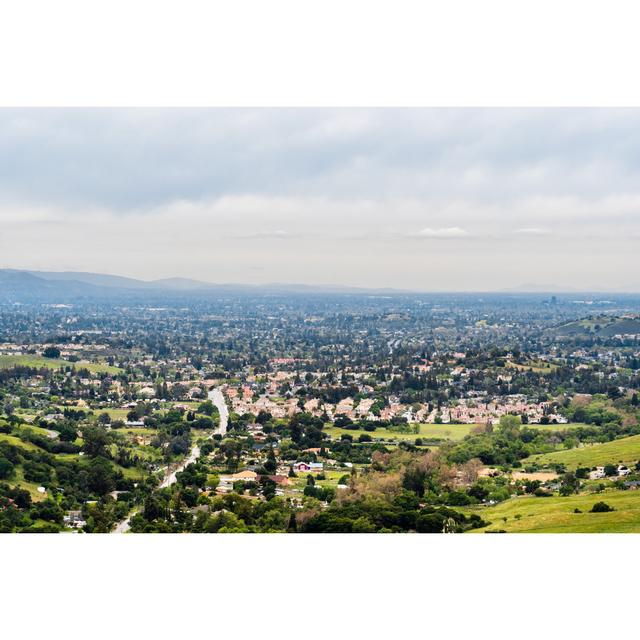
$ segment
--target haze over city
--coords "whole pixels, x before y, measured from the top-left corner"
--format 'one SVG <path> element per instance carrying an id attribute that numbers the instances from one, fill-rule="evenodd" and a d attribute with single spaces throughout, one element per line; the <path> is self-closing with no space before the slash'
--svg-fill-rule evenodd
<path id="1" fill-rule="evenodd" d="M 146 279 L 185 277 L 220 283 L 273 283 L 332 284 L 425 291 L 532 289 L 640 291 L 636 253 L 638 239 L 640 111 L 636 109 L 64 109 L 7 109 L 0 111 L 0 268 L 111 273 Z"/>

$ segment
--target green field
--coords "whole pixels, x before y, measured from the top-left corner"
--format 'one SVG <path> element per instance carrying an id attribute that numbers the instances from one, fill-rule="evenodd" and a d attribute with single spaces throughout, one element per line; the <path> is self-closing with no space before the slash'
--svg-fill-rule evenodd
<path id="1" fill-rule="evenodd" d="M 145 427 L 122 427 L 124 428 L 114 430 L 113 433 L 120 434 L 146 435 L 150 436 L 157 435 L 158 431 L 156 429 Z"/>
<path id="2" fill-rule="evenodd" d="M 530 370 L 535 373 L 544 374 L 549 374 L 559 367 L 554 364 L 543 361 L 535 361 L 535 360 L 525 364 L 521 364 L 509 361 L 507 361 L 506 366 L 508 368 L 514 368 L 523 371 L 528 371 Z"/>
<path id="3" fill-rule="evenodd" d="M 37 491 L 38 484 L 25 480 L 22 467 L 18 465 L 15 470 L 15 475 L 12 479 L 7 481 L 11 486 L 16 486 L 29 492 L 32 500 L 36 502 L 44 500 L 47 498 L 47 494 L 43 494 Z"/>
<path id="4" fill-rule="evenodd" d="M 461 440 L 477 427 L 483 425 L 475 424 L 419 424 L 419 433 L 402 433 L 390 431 L 384 428 L 379 428 L 372 432 L 361 430 L 351 430 L 328 425 L 322 430 L 329 435 L 331 439 L 338 439 L 344 434 L 352 435 L 356 442 L 359 435 L 365 433 L 370 435 L 375 439 L 387 441 L 407 441 L 412 442 L 418 437 L 428 440 L 439 439 L 457 441 Z M 583 423 L 559 424 L 542 425 L 538 424 L 529 424 L 524 426 L 535 430 L 548 431 L 554 431 L 570 429 L 587 426 Z"/>
<path id="5" fill-rule="evenodd" d="M 468 513 L 476 513 L 491 524 L 483 529 L 473 530 L 479 532 L 501 530 L 520 533 L 623 533 L 640 532 L 640 491 L 628 491 L 614 490 L 599 493 L 575 495 L 567 497 L 555 496 L 546 498 L 529 496 L 516 497 L 494 506 L 463 509 Z M 606 513 L 588 513 L 594 504 L 600 501 L 605 502 L 616 510 Z M 583 513 L 573 513 L 577 507 Z"/>
<path id="6" fill-rule="evenodd" d="M 390 431 L 384 428 L 379 428 L 372 432 L 368 432 L 363 430 L 352 430 L 331 426 L 327 426 L 322 430 L 326 433 L 333 439 L 338 439 L 344 434 L 350 434 L 356 441 L 360 434 L 369 434 L 372 438 L 386 441 L 401 440 L 413 442 L 418 437 L 426 439 L 460 440 L 470 433 L 478 424 L 419 424 L 419 433 L 403 433 Z"/>
<path id="7" fill-rule="evenodd" d="M 34 444 L 30 442 L 26 442 L 15 436 L 7 434 L 0 433 L 0 442 L 3 441 L 15 446 L 31 451 L 43 451 Z"/>
<path id="8" fill-rule="evenodd" d="M 85 368 L 94 373 L 109 373 L 116 374 L 123 371 L 117 367 L 111 366 L 104 363 L 90 362 L 71 362 L 60 359 L 52 359 L 34 355 L 0 355 L 0 368 L 10 368 L 16 366 L 22 366 L 34 368 L 42 368 L 57 369 L 72 366 L 78 369 Z"/>
<path id="9" fill-rule="evenodd" d="M 344 476 L 350 476 L 351 471 L 348 467 L 340 470 L 325 470 L 323 473 L 326 479 L 322 480 L 318 479 L 317 476 L 322 474 L 311 474 L 302 472 L 298 474 L 296 478 L 291 478 L 291 488 L 295 488 L 303 490 L 306 485 L 308 475 L 312 475 L 316 482 L 316 486 L 329 487 L 336 487 L 340 478 Z"/>
<path id="10" fill-rule="evenodd" d="M 569 423 L 565 424 L 527 424 L 522 426 L 536 430 L 547 431 L 560 431 L 573 429 L 591 426 L 584 423 Z"/>
<path id="11" fill-rule="evenodd" d="M 578 467 L 587 467 L 600 466 L 611 463 L 635 464 L 640 458 L 640 434 L 600 444 L 586 445 L 582 447 L 531 456 L 522 461 L 524 467 L 534 462 L 542 466 L 557 463 L 565 464 L 568 469 L 574 469 Z"/>
<path id="12" fill-rule="evenodd" d="M 19 431 L 22 433 L 31 432 L 35 434 L 49 438 L 50 437 L 49 430 L 41 427 L 30 424 L 24 424 L 19 427 Z"/>
<path id="13" fill-rule="evenodd" d="M 131 409 L 113 408 L 106 408 L 104 409 L 98 409 L 94 410 L 94 415 L 98 416 L 104 413 L 108 414 L 112 421 L 118 420 L 127 421 L 127 416 Z"/>

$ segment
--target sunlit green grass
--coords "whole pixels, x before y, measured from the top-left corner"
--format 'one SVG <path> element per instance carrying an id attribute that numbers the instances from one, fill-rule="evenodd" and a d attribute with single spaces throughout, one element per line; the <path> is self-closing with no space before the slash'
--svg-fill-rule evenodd
<path id="1" fill-rule="evenodd" d="M 546 375 L 551 373 L 558 368 L 558 365 L 541 361 L 534 360 L 526 364 L 520 364 L 509 361 L 505 364 L 507 368 L 514 368 L 523 371 L 531 371 L 535 373 Z"/>
<path id="2" fill-rule="evenodd" d="M 333 439 L 338 439 L 344 434 L 348 434 L 352 436 L 355 442 L 361 434 L 369 434 L 372 438 L 388 441 L 397 440 L 401 440 L 413 442 L 416 438 L 431 439 L 454 440 L 461 440 L 479 425 L 475 424 L 419 424 L 419 433 L 404 433 L 396 432 L 383 428 L 379 428 L 372 432 L 361 430 L 352 430 L 331 426 L 327 426 L 322 430 L 326 433 Z"/>
<path id="3" fill-rule="evenodd" d="M 615 464 L 620 462 L 627 465 L 636 463 L 640 458 L 640 434 L 600 444 L 586 445 L 582 447 L 531 456 L 522 461 L 524 465 L 534 462 L 542 466 L 557 463 L 565 464 L 568 469 L 574 469 L 578 467 L 586 467 L 601 466 L 609 463 Z"/>
<path id="4" fill-rule="evenodd" d="M 70 366 L 79 369 L 86 369 L 93 373 L 98 373 L 102 372 L 115 374 L 123 371 L 117 367 L 111 366 L 104 363 L 94 362 L 71 362 L 60 359 L 45 358 L 41 356 L 31 355 L 0 355 L 0 368 L 10 368 L 16 366 L 22 366 L 34 368 L 40 368 L 57 369 Z"/>
<path id="5" fill-rule="evenodd" d="M 3 441 L 20 448 L 30 451 L 43 451 L 34 444 L 30 442 L 26 442 L 15 436 L 7 434 L 0 433 L 0 442 Z"/>
<path id="6" fill-rule="evenodd" d="M 628 490 L 629 491 L 613 490 L 604 492 L 570 496 L 536 497 L 531 496 L 515 497 L 497 505 L 489 507 L 476 507 L 464 509 L 466 513 L 476 513 L 492 524 L 475 532 L 502 530 L 523 533 L 577 533 L 640 532 L 640 491 Z M 594 504 L 602 501 L 613 507 L 616 511 L 605 513 L 589 513 Z M 583 513 L 573 513 L 576 508 Z"/>
<path id="7" fill-rule="evenodd" d="M 18 465 L 15 469 L 14 476 L 10 479 L 6 481 L 10 486 L 16 486 L 29 492 L 30 495 L 33 501 L 37 502 L 46 499 L 47 495 L 37 491 L 38 484 L 25 480 L 22 467 Z"/>

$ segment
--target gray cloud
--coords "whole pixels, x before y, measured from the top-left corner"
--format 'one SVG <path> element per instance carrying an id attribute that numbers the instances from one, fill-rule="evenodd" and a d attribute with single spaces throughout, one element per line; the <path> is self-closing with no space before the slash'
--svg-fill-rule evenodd
<path id="1" fill-rule="evenodd" d="M 640 230 L 640 109 L 135 109 L 113 110 L 89 109 L 24 110 L 4 109 L 0 111 L 0 258 L 3 266 L 100 270 L 149 277 L 178 275 L 230 281 L 287 280 L 426 288 L 491 289 L 555 277 L 560 264 L 568 286 L 633 286 L 637 267 L 634 242 Z"/>

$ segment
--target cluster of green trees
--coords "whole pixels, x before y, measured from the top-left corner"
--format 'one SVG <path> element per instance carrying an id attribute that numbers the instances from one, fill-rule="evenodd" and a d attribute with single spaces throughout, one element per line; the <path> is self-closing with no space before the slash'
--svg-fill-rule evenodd
<path id="1" fill-rule="evenodd" d="M 136 498 L 136 489 L 132 480 L 125 478 L 120 470 L 108 459 L 102 456 L 102 445 L 89 437 L 88 450 L 92 452 L 83 459 L 64 460 L 46 451 L 26 449 L 6 442 L 0 442 L 0 479 L 10 482 L 15 479 L 19 468 L 25 481 L 45 487 L 46 497 L 43 501 L 32 503 L 28 491 L 18 488 L 8 489 L 8 483 L 0 493 L 9 501 L 1 511 L 0 528 L 4 531 L 31 531 L 35 528 L 47 531 L 60 530 L 62 523 L 62 517 L 67 510 L 83 510 L 87 517 L 87 531 L 99 530 L 108 531 L 119 516 L 126 513 Z M 121 492 L 120 509 L 112 509 L 112 517 L 105 521 L 102 512 L 107 502 L 116 503 L 109 495 L 113 490 Z M 90 511 L 101 514 L 102 526 L 96 530 Z M 47 521 L 46 527 L 39 521 Z"/>
<path id="2" fill-rule="evenodd" d="M 484 464 L 509 467 L 520 467 L 522 459 L 535 454 L 546 453 L 562 448 L 573 448 L 581 442 L 587 443 L 606 442 L 621 437 L 640 433 L 640 425 L 631 421 L 625 424 L 620 413 L 609 409 L 598 402 L 585 408 L 584 415 L 593 418 L 587 427 L 564 428 L 560 424 L 557 430 L 547 431 L 530 428 L 522 424 L 520 416 L 504 415 L 496 427 L 486 427 L 479 433 L 471 434 L 458 443 L 450 443 L 443 447 L 451 463 L 461 464 L 475 458 L 480 459 Z M 606 418 L 608 422 L 601 422 Z"/>

